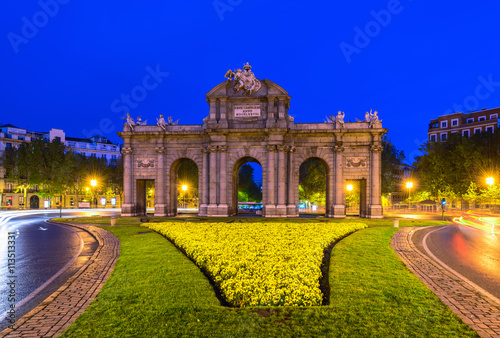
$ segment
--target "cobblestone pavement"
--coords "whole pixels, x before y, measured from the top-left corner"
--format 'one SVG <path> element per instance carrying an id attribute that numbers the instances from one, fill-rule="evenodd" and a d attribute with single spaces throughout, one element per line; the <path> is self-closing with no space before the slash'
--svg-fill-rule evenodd
<path id="1" fill-rule="evenodd" d="M 391 246 L 403 261 L 407 267 L 439 297 L 443 303 L 447 306 L 482 337 L 500 337 L 500 304 L 496 300 L 485 295 L 480 292 L 471 285 L 454 274 L 442 267 L 422 253 L 416 248 L 411 239 L 414 232 L 425 228 L 403 228 L 392 237 Z"/>
<path id="2" fill-rule="evenodd" d="M 7 329 L 1 332 L 1 337 L 49 337 L 58 336 L 77 319 L 80 314 L 87 308 L 97 295 L 114 268 L 120 252 L 120 242 L 111 232 L 89 225 L 69 224 L 88 231 L 98 240 L 99 245 L 90 260 L 83 265 L 66 283 L 34 309 L 18 320 L 13 329 Z"/>

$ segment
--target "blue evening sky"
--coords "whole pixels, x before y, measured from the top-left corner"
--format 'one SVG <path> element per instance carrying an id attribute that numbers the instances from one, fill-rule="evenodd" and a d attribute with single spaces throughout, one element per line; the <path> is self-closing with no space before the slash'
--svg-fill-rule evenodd
<path id="1" fill-rule="evenodd" d="M 448 1 L 400 0 L 360 2 L 354 1 L 272 1 L 250 0 L 170 1 L 23 0 L 4 3 L 0 16 L 0 107 L 0 123 L 9 123 L 32 130 L 47 131 L 51 128 L 64 129 L 69 136 L 83 137 L 98 133 L 119 142 L 116 132 L 123 127 L 121 108 L 154 124 L 159 113 L 179 119 L 181 124 L 201 124 L 208 111 L 205 94 L 223 80 L 226 70 L 242 67 L 249 60 L 257 77 L 271 80 L 282 86 L 292 97 L 289 113 L 299 123 L 322 122 L 325 116 L 343 110 L 348 120 L 362 119 L 366 111 L 377 110 L 392 142 L 408 156 L 418 155 L 417 149 L 427 138 L 428 120 L 453 111 L 500 107 L 500 27 L 498 20 L 500 5 L 497 1 Z"/>

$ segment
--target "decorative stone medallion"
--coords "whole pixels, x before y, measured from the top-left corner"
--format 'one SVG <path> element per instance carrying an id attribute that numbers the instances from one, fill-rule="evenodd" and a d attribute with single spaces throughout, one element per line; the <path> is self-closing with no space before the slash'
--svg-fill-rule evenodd
<path id="1" fill-rule="evenodd" d="M 138 158 L 140 159 L 136 159 L 136 167 L 139 168 L 155 168 L 155 159 L 147 158 Z"/>
<path id="2" fill-rule="evenodd" d="M 366 167 L 366 165 L 367 159 L 363 157 L 350 157 L 346 159 L 348 168 L 362 168 Z"/>

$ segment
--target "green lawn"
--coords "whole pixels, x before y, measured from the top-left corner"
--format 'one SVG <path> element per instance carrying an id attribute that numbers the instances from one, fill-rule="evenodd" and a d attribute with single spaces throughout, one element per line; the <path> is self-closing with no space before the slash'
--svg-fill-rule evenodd
<path id="1" fill-rule="evenodd" d="M 111 276 L 94 302 L 65 333 L 65 337 L 107 336 L 112 337 L 137 336 L 146 337 L 207 336 L 248 337 L 288 336 L 403 337 L 411 336 L 428 337 L 459 336 L 478 336 L 446 307 L 414 276 L 409 272 L 390 247 L 390 238 L 397 229 L 390 227 L 392 220 L 361 220 L 372 227 L 353 234 L 342 240 L 333 248 L 330 265 L 330 305 L 304 308 L 228 308 L 220 306 L 213 290 L 206 278 L 195 265 L 162 236 L 137 225 L 138 219 L 118 218 L 118 227 L 103 227 L 115 234 L 121 240 L 121 255 Z M 400 225 L 412 225 L 435 224 L 440 222 L 401 220 Z M 92 217 L 92 223 L 109 224 L 109 219 Z M 252 223 L 260 218 L 247 219 Z M 239 218 L 233 221 L 247 221 Z"/>

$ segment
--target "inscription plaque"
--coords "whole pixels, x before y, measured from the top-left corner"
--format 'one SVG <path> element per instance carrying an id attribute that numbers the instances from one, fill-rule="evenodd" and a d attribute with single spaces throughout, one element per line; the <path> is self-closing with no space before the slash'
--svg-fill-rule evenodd
<path id="1" fill-rule="evenodd" d="M 261 115 L 261 106 L 259 105 L 238 105 L 234 106 L 234 116 L 237 117 L 260 117 Z"/>

